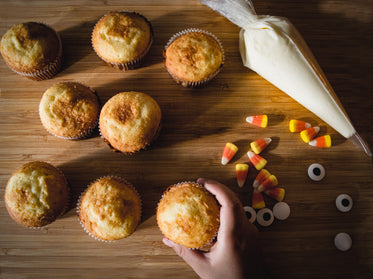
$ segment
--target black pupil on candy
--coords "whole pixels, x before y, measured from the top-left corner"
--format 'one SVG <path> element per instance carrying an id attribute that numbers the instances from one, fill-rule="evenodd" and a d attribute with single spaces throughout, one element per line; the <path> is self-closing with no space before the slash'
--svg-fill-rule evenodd
<path id="1" fill-rule="evenodd" d="M 341 202 L 343 206 L 347 207 L 347 205 L 348 207 L 350 203 L 348 199 L 343 199 Z"/>
<path id="2" fill-rule="evenodd" d="M 321 174 L 321 170 L 318 168 L 314 168 L 313 171 L 314 175 L 319 176 Z"/>
<path id="3" fill-rule="evenodd" d="M 250 212 L 246 212 L 246 217 L 249 219 L 252 217 Z"/>
<path id="4" fill-rule="evenodd" d="M 269 221 L 271 217 L 272 216 L 268 213 L 264 213 L 263 216 L 263 218 L 265 221 Z"/>

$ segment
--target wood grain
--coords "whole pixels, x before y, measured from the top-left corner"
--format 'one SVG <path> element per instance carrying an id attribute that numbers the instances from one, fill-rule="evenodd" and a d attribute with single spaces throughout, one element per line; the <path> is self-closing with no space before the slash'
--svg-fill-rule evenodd
<path id="1" fill-rule="evenodd" d="M 242 189 L 236 186 L 234 168 L 235 163 L 248 161 L 245 154 L 249 147 L 249 142 L 262 137 L 272 137 L 273 141 L 263 155 L 268 161 L 268 170 L 277 176 L 287 193 L 285 199 L 293 211 L 287 221 L 275 221 L 271 227 L 259 229 L 268 271 L 275 278 L 371 278 L 373 261 L 373 171 L 371 159 L 315 116 L 255 73 L 242 66 L 238 49 L 238 27 L 197 1 L 103 0 L 50 1 L 2 0 L 0 4 L 0 35 L 16 23 L 30 21 L 45 22 L 57 30 L 63 39 L 64 59 L 63 70 L 53 79 L 40 82 L 25 79 L 11 72 L 1 58 L 0 65 L 0 196 L 3 197 L 6 184 L 11 174 L 23 163 L 35 160 L 43 160 L 60 167 L 70 181 L 74 201 L 90 182 L 100 176 L 111 174 L 122 176 L 134 183 L 142 196 L 144 208 L 142 223 L 134 234 L 127 238 L 111 244 L 98 242 L 88 236 L 80 226 L 73 208 L 54 223 L 40 230 L 30 230 L 17 225 L 8 215 L 2 197 L 0 201 L 0 278 L 166 278 L 197 278 L 192 269 L 161 242 L 162 236 L 156 224 L 155 209 L 163 191 L 171 184 L 200 177 L 209 177 L 224 183 L 237 193 L 244 205 L 250 205 L 251 183 L 257 173 L 252 166 L 246 185 Z M 310 46 L 358 131 L 373 147 L 373 109 L 371 73 L 372 26 L 373 8 L 370 1 L 263 0 L 254 2 L 258 13 L 286 16 L 295 24 Z M 103 103 L 116 93 L 129 90 L 137 90 L 151 95 L 159 103 L 163 113 L 163 127 L 159 138 L 148 150 L 129 156 L 111 152 L 98 135 L 82 141 L 66 141 L 48 134 L 41 125 L 38 114 L 39 101 L 44 91 L 57 82 L 79 80 L 95 89 Z M 129 72 L 121 72 L 108 67 L 96 56 L 90 44 L 90 34 L 95 23 L 105 12 L 125 9 L 142 13 L 152 22 L 155 34 L 154 43 L 143 67 Z M 226 63 L 221 73 L 204 89 L 186 89 L 176 84 L 163 67 L 161 52 L 169 37 L 181 30 L 190 27 L 206 29 L 219 37 L 225 49 Z M 303 143 L 297 134 L 288 132 L 288 121 L 294 118 L 307 120 L 322 127 L 322 133 L 332 134 L 335 145 L 327 150 L 313 148 Z M 343 253 L 336 250 L 333 243 L 334 235 L 343 231 L 352 235 L 353 249 Z M 343 214 L 336 210 L 334 201 L 339 193 L 349 193 L 355 202 L 351 212 Z M 222 167 L 220 160 L 223 147 L 229 141 L 236 143 L 240 150 L 231 164 Z M 325 165 L 327 176 L 320 182 L 313 182 L 306 175 L 307 168 L 313 161 Z M 247 115 L 268 114 L 270 119 L 268 128 L 263 129 L 253 127 L 244 122 Z M 266 200 L 269 208 L 274 204 L 271 200 Z"/>

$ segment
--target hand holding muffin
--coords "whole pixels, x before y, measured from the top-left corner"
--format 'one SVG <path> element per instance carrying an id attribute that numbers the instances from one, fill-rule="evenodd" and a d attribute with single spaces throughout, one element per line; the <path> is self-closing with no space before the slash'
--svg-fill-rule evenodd
<path id="1" fill-rule="evenodd" d="M 196 182 L 205 186 L 206 189 L 213 194 L 221 205 L 220 212 L 220 225 L 217 237 L 217 241 L 208 253 L 198 250 L 193 250 L 177 244 L 166 238 L 163 239 L 164 244 L 174 249 L 176 253 L 188 263 L 201 278 L 253 278 L 263 276 L 262 261 L 260 249 L 258 243 L 258 233 L 256 227 L 249 222 L 243 210 L 241 203 L 235 194 L 225 186 L 215 181 L 201 178 Z"/>

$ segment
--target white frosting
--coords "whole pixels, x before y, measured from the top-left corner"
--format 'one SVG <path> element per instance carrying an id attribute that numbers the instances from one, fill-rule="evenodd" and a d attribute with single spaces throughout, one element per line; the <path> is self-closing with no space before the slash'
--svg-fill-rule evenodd
<path id="1" fill-rule="evenodd" d="M 292 24 L 285 18 L 269 16 L 260 16 L 257 21 L 252 22 L 249 26 L 241 30 L 239 46 L 243 64 L 253 70 L 308 109 L 325 121 L 342 135 L 347 138 L 351 137 L 356 131 L 339 104 L 333 90 L 324 75 L 321 69 L 301 36 Z"/>

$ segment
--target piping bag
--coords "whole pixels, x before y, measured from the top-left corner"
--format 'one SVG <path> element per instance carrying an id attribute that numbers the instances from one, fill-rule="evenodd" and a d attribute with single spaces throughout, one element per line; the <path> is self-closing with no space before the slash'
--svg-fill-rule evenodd
<path id="1" fill-rule="evenodd" d="M 289 20 L 283 17 L 264 15 L 257 15 L 250 0 L 200 0 L 201 3 L 216 11 L 241 28 L 239 35 L 239 48 L 243 64 L 270 82 L 327 123 L 343 136 L 351 141 L 365 151 L 368 156 L 373 156 L 369 147 L 356 131 L 334 91 L 307 45 L 300 34 Z"/>

